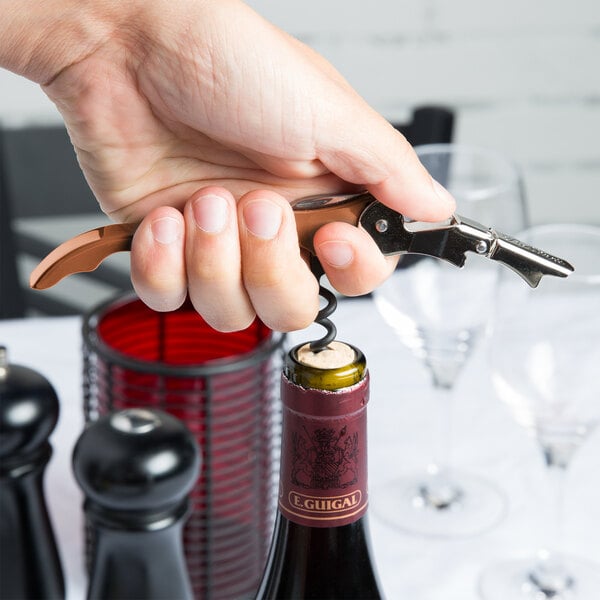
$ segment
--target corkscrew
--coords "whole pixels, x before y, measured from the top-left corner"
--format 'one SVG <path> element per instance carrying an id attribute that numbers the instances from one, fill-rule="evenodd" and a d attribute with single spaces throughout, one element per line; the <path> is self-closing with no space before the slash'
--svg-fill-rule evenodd
<path id="1" fill-rule="evenodd" d="M 460 267 L 464 265 L 468 252 L 499 262 L 516 272 L 530 287 L 537 287 L 543 275 L 566 277 L 575 269 L 568 262 L 477 222 L 455 214 L 444 222 L 430 223 L 408 220 L 401 214 L 380 203 L 368 191 L 356 194 L 321 195 L 297 199 L 291 203 L 295 216 L 300 246 L 311 254 L 313 271 L 319 280 L 324 272 L 315 257 L 313 242 L 314 233 L 324 224 L 334 221 L 342 221 L 364 229 L 373 239 L 384 255 L 416 253 L 439 258 Z M 129 250 L 137 224 L 112 224 L 83 233 L 62 244 L 41 261 L 31 274 L 30 285 L 36 289 L 46 289 L 72 273 L 94 270 L 108 256 L 115 252 Z M 336 330 L 329 317 L 334 312 L 337 302 L 332 292 L 321 286 L 319 292 L 328 303 L 320 311 L 315 321 L 326 328 L 326 336 L 312 343 L 311 348 L 316 352 L 335 339 Z"/>
<path id="2" fill-rule="evenodd" d="M 324 270 L 315 256 L 312 238 L 318 228 L 327 221 L 339 220 L 359 225 L 369 233 L 384 255 L 414 253 L 440 258 L 461 268 L 466 260 L 466 252 L 470 251 L 505 264 L 519 275 L 532 287 L 536 287 L 544 274 L 565 277 L 574 270 L 568 262 L 525 244 L 516 239 L 469 219 L 455 215 L 445 222 L 429 223 L 406 220 L 402 214 L 396 212 L 377 201 L 367 192 L 356 195 L 322 195 L 298 199 L 292 203 L 296 216 L 301 246 L 311 252 L 313 273 L 320 282 Z M 317 314 L 315 321 L 326 329 L 325 336 L 310 343 L 310 348 L 314 353 L 323 350 L 335 339 L 337 331 L 329 317 L 337 308 L 337 300 L 332 292 L 320 284 L 318 293 L 328 302 Z"/>
<path id="3" fill-rule="evenodd" d="M 321 338 L 310 342 L 310 351 L 317 353 L 327 348 L 331 342 L 335 340 L 337 333 L 337 329 L 333 321 L 329 318 L 335 311 L 337 307 L 337 299 L 334 293 L 330 290 L 322 285 L 321 280 L 324 274 L 324 271 L 321 264 L 318 260 L 315 255 L 311 255 L 310 266 L 313 274 L 319 283 L 319 295 L 326 300 L 325 306 L 319 310 L 314 322 L 319 325 L 325 328 L 326 332 Z"/>

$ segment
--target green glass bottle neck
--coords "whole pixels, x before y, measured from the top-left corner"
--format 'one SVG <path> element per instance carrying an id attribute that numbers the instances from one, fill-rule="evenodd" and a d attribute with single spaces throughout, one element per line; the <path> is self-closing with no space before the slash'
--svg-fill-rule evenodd
<path id="1" fill-rule="evenodd" d="M 284 373 L 289 381 L 304 388 L 331 391 L 341 390 L 357 384 L 365 377 L 367 369 L 365 356 L 359 349 L 348 344 L 339 343 L 337 348 L 321 351 L 335 353 L 330 356 L 319 357 L 317 353 L 309 361 L 302 355 L 306 354 L 306 344 L 299 345 L 291 349 L 287 354 L 284 366 Z M 344 357 L 349 355 L 349 362 L 343 361 L 342 365 L 338 367 L 340 352 Z"/>

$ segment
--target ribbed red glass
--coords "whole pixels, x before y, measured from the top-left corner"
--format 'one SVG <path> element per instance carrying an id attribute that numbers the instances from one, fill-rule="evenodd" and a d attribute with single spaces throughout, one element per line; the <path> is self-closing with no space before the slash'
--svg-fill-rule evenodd
<path id="1" fill-rule="evenodd" d="M 202 451 L 203 465 L 201 476 L 192 493 L 193 510 L 185 528 L 184 541 L 189 570 L 196 597 L 203 600 L 253 597 L 262 572 L 273 529 L 280 428 L 280 411 L 278 397 L 282 336 L 273 332 L 257 319 L 247 330 L 233 333 L 220 333 L 208 326 L 188 302 L 174 312 L 160 313 L 151 310 L 136 298 L 130 297 L 102 305 L 85 319 L 83 330 L 84 346 L 84 388 L 86 420 L 93 420 L 110 411 L 137 406 L 161 408 L 183 420 L 196 437 Z"/>

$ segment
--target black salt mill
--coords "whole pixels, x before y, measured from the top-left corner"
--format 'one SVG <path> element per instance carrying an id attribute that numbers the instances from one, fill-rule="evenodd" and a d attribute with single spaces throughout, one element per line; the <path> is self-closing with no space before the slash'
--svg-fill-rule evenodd
<path id="1" fill-rule="evenodd" d="M 48 439 L 58 420 L 59 404 L 55 390 L 45 377 L 28 367 L 8 363 L 6 347 L 0 347 L 0 598 L 26 600 L 52 600 L 65 598 L 64 579 L 54 534 L 49 517 L 43 490 L 43 476 L 53 451 Z"/>
<path id="2" fill-rule="evenodd" d="M 194 437 L 178 419 L 161 411 L 136 408 L 113 413 L 90 424 L 80 436 L 73 453 L 73 467 L 76 478 L 85 495 L 84 509 L 92 542 L 88 589 L 88 600 L 163 600 L 187 600 L 193 598 L 183 550 L 182 528 L 189 510 L 188 494 L 197 480 L 200 467 L 200 454 Z"/>

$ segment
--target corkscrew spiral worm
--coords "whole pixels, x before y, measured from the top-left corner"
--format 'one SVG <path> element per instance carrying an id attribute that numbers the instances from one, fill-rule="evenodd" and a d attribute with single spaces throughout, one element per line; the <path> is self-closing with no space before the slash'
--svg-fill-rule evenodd
<path id="1" fill-rule="evenodd" d="M 310 342 L 310 350 L 316 353 L 326 349 L 331 342 L 335 340 L 337 333 L 337 329 L 333 322 L 328 317 L 337 309 L 337 299 L 333 292 L 322 285 L 320 280 L 324 273 L 322 266 L 314 256 L 311 259 L 311 270 L 319 282 L 319 295 L 326 300 L 326 304 L 318 313 L 314 322 L 325 328 L 326 332 L 323 337 Z"/>

